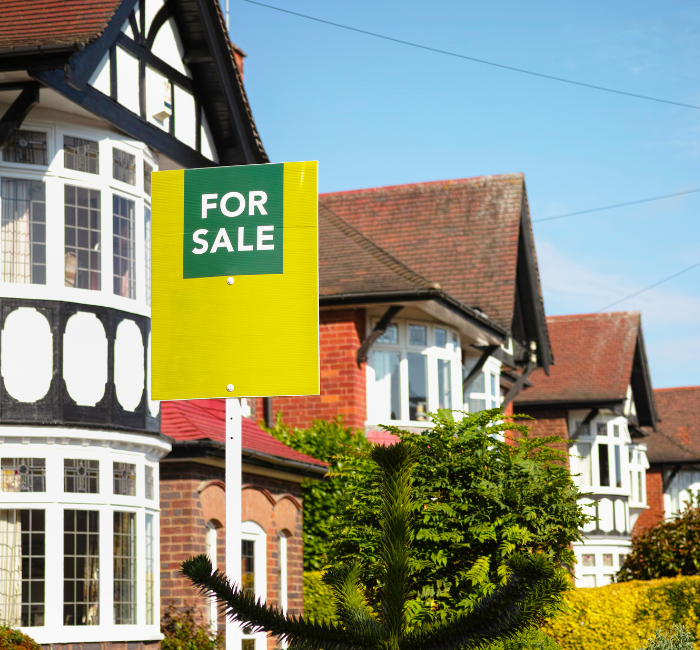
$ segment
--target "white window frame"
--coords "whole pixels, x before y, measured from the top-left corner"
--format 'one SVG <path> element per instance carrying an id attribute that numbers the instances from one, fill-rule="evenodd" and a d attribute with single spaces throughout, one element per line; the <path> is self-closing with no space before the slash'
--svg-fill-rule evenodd
<path id="1" fill-rule="evenodd" d="M 396 344 L 377 342 L 371 348 L 366 369 L 367 375 L 367 425 L 393 424 L 399 426 L 430 427 L 430 421 L 426 414 L 437 411 L 439 402 L 438 385 L 438 359 L 449 360 L 451 364 L 450 372 L 451 382 L 452 410 L 461 410 L 463 406 L 461 384 L 461 349 L 459 333 L 454 329 L 442 323 L 423 321 L 419 319 L 395 319 L 391 322 L 397 326 L 398 340 Z M 395 420 L 381 414 L 386 410 L 374 389 L 376 381 L 374 361 L 375 352 L 399 352 L 400 401 L 401 417 Z M 427 405 L 425 421 L 410 420 L 409 392 L 408 353 L 417 353 L 426 356 Z M 409 325 L 426 326 L 426 346 L 409 346 Z M 435 328 L 446 330 L 446 348 L 435 346 Z M 375 318 L 370 320 L 367 333 L 369 335 L 380 319 Z"/>
<path id="2" fill-rule="evenodd" d="M 211 521 L 206 523 L 205 542 L 207 555 L 212 565 L 212 570 L 218 569 L 217 554 L 218 535 L 216 526 Z M 210 596 L 207 611 L 209 624 L 213 632 L 216 633 L 218 626 L 218 615 L 217 598 L 214 596 Z"/>
<path id="3" fill-rule="evenodd" d="M 267 536 L 264 530 L 260 525 L 253 521 L 247 521 L 242 523 L 241 528 L 241 540 L 253 541 L 255 545 L 254 552 L 255 557 L 254 561 L 255 583 L 255 597 L 265 603 L 267 599 Z M 249 635 L 243 632 L 244 626 L 241 630 L 241 639 L 253 639 L 255 642 L 255 650 L 267 650 L 267 636 L 265 632 Z"/>
<path id="4" fill-rule="evenodd" d="M 503 402 L 503 397 L 500 387 L 500 383 L 501 363 L 489 356 L 481 371 L 481 375 L 484 380 L 484 391 L 474 391 L 474 381 L 467 388 L 464 395 L 464 409 L 471 412 L 469 405 L 469 399 L 479 399 L 484 400 L 485 405 L 484 410 L 500 407 Z M 492 390 L 492 378 L 495 377 L 495 395 Z M 469 373 L 466 366 L 463 373 L 465 378 Z"/>

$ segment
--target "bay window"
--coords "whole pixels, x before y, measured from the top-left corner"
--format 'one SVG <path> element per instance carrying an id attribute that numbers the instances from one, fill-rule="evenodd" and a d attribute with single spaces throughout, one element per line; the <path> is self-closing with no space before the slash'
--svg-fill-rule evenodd
<path id="1" fill-rule="evenodd" d="M 457 409 L 462 408 L 460 385 L 461 352 L 457 333 L 441 325 L 399 320 L 389 324 L 382 336 L 377 339 L 371 351 L 368 366 L 368 416 L 371 423 L 407 422 L 425 424 L 429 421 L 428 414 L 442 408 Z"/>
<path id="2" fill-rule="evenodd" d="M 481 372 L 476 375 L 464 392 L 464 402 L 468 407 L 470 413 L 499 407 L 502 401 L 500 390 L 500 366 L 492 359 L 488 359 Z M 463 369 L 463 380 L 467 377 L 477 362 L 479 357 L 465 358 Z"/>

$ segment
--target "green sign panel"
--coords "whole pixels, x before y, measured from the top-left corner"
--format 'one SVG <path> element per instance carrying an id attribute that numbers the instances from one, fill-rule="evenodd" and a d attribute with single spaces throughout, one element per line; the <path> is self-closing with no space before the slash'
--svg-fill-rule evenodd
<path id="1" fill-rule="evenodd" d="M 284 164 L 187 170 L 184 181 L 183 279 L 225 276 L 282 274 L 284 270 L 284 203 L 283 198 Z"/>

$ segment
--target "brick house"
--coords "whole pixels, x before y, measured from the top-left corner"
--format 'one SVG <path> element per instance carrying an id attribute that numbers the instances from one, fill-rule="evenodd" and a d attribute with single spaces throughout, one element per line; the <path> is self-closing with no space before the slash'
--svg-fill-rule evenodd
<path id="1" fill-rule="evenodd" d="M 648 430 L 646 441 L 649 466 L 646 475 L 646 485 L 648 509 L 639 518 L 633 532 L 637 534 L 656 523 L 677 513 L 688 499 L 691 492 L 696 496 L 700 490 L 700 422 L 698 416 L 700 409 L 700 386 L 656 389 L 654 395 L 659 417 L 659 423 L 656 431 Z"/>
<path id="2" fill-rule="evenodd" d="M 321 395 L 255 400 L 255 416 L 270 421 L 278 412 L 289 426 L 307 427 L 314 418 L 329 419 L 341 415 L 348 426 L 365 428 L 371 441 L 385 440 L 380 424 L 394 424 L 420 430 L 428 425 L 427 413 L 442 407 L 471 411 L 510 403 L 535 368 L 548 372 L 552 360 L 545 320 L 524 179 L 522 173 L 377 188 L 320 195 L 319 200 L 319 235 Z"/>
<path id="3" fill-rule="evenodd" d="M 172 452 L 161 461 L 160 478 L 161 532 L 160 560 L 161 572 L 161 613 L 171 605 L 193 604 L 200 609 L 213 626 L 217 626 L 216 606 L 203 601 L 179 572 L 181 561 L 200 553 L 207 553 L 215 566 L 225 571 L 225 400 L 162 402 L 161 431 L 173 439 Z M 244 416 L 242 434 L 243 459 L 242 524 L 243 585 L 268 603 L 294 613 L 302 613 L 303 607 L 302 503 L 301 480 L 307 477 L 321 479 L 328 469 L 325 464 L 290 448 L 271 437 L 248 418 Z M 266 639 L 265 634 L 243 635 L 243 647 L 249 650 L 263 650 L 275 647 L 275 639 Z M 220 618 L 217 624 L 222 630 L 224 621 Z"/>
<path id="4" fill-rule="evenodd" d="M 560 448 L 569 450 L 570 469 L 581 491 L 593 494 L 583 501 L 588 511 L 598 519 L 584 527 L 584 541 L 573 545 L 578 561 L 575 571 L 578 586 L 598 586 L 609 583 L 631 545 L 631 533 L 638 519 L 647 508 L 644 477 L 648 464 L 646 457 L 647 427 L 654 429 L 658 421 L 647 363 L 639 312 L 612 313 L 548 317 L 547 322 L 553 350 L 557 361 L 549 376 L 537 371 L 530 376 L 531 385 L 515 398 L 514 411 L 535 417 L 534 435 L 559 436 L 564 442 Z"/>

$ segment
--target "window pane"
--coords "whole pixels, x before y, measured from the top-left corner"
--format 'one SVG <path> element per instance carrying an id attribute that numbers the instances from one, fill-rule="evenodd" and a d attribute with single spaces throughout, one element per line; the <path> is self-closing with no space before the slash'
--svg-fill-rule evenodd
<path id="1" fill-rule="evenodd" d="M 409 405 L 409 419 L 413 421 L 427 421 L 427 359 L 423 354 L 408 353 Z"/>
<path id="2" fill-rule="evenodd" d="M 3 161 L 27 164 L 47 165 L 47 140 L 46 133 L 23 130 L 16 130 L 3 150 Z"/>
<path id="3" fill-rule="evenodd" d="M 145 467 L 145 498 L 150 500 L 154 500 L 154 479 L 153 468 L 147 464 Z"/>
<path id="4" fill-rule="evenodd" d="M 613 565 L 613 556 L 612 554 L 604 553 L 603 556 L 603 566 L 606 567 L 612 567 Z"/>
<path id="5" fill-rule="evenodd" d="M 610 486 L 609 458 L 608 453 L 608 444 L 601 444 L 598 446 L 599 466 L 599 477 L 601 486 Z"/>
<path id="6" fill-rule="evenodd" d="M 620 568 L 622 566 L 626 557 L 626 554 L 618 554 L 619 564 Z"/>
<path id="7" fill-rule="evenodd" d="M 475 393 L 486 393 L 486 386 L 485 373 L 481 371 L 474 379 L 468 388 L 470 392 Z"/>
<path id="8" fill-rule="evenodd" d="M 584 424 L 580 421 L 578 421 L 574 423 L 574 429 L 572 433 L 574 433 L 579 429 L 577 428 L 581 427 L 581 432 L 580 430 L 579 436 L 588 436 L 589 432 L 590 424 L 586 423 L 587 424 Z"/>
<path id="9" fill-rule="evenodd" d="M 617 438 L 619 437 L 619 432 L 620 428 L 619 425 L 615 424 L 614 426 L 613 424 L 613 436 Z"/>
<path id="10" fill-rule="evenodd" d="M 101 252 L 101 196 L 100 191 L 66 185 L 64 192 L 65 236 L 65 286 L 94 290 L 100 290 Z"/>
<path id="11" fill-rule="evenodd" d="M 145 262 L 146 296 L 146 302 L 149 306 L 151 303 L 151 211 L 149 207 L 145 205 L 144 210 Z"/>
<path id="12" fill-rule="evenodd" d="M 114 462 L 113 465 L 113 481 L 114 479 L 113 494 L 118 495 L 135 496 L 136 492 L 135 488 L 136 482 L 136 478 L 135 465 L 133 464 Z"/>
<path id="13" fill-rule="evenodd" d="M 596 588 L 596 575 L 582 575 L 579 583 L 580 587 L 585 588 Z"/>
<path id="14" fill-rule="evenodd" d="M 491 390 L 490 394 L 494 397 L 498 397 L 498 384 L 496 375 L 492 374 L 489 374 L 490 380 L 490 388 Z"/>
<path id="15" fill-rule="evenodd" d="M 388 325 L 384 333 L 377 339 L 377 343 L 381 343 L 398 344 L 398 328 L 397 324 L 393 323 Z"/>
<path id="16" fill-rule="evenodd" d="M 579 474 L 578 481 L 580 487 L 588 487 L 592 485 L 591 466 L 591 460 L 590 451 L 591 447 L 590 443 L 585 443 L 577 442 L 573 450 L 575 456 L 579 457 L 574 459 L 576 468 L 575 473 Z"/>
<path id="17" fill-rule="evenodd" d="M 135 243 L 134 220 L 135 202 L 113 194 L 113 288 L 114 294 L 133 299 L 136 295 L 135 268 Z"/>
<path id="18" fill-rule="evenodd" d="M 144 162 L 144 179 L 143 177 L 144 185 L 144 191 L 149 197 L 151 194 L 151 176 L 153 168 L 148 163 Z"/>
<path id="19" fill-rule="evenodd" d="M 145 514 L 145 568 L 146 592 L 145 596 L 146 600 L 146 624 L 153 624 L 155 620 L 155 561 L 154 550 L 155 546 L 154 537 L 154 515 L 150 514 Z"/>
<path id="20" fill-rule="evenodd" d="M 64 510 L 64 580 L 63 625 L 99 625 L 99 511 Z"/>
<path id="21" fill-rule="evenodd" d="M 596 566 L 595 559 L 595 555 L 593 554 L 583 554 L 582 557 L 582 566 L 585 567 L 594 567 Z"/>
<path id="22" fill-rule="evenodd" d="M 374 351 L 373 356 L 373 361 L 375 376 L 374 398 L 378 406 L 378 416 L 380 420 L 401 420 L 400 393 L 400 357 L 399 352 L 381 351 Z"/>
<path id="23" fill-rule="evenodd" d="M 633 472 L 631 471 L 629 472 L 630 480 L 630 499 L 633 501 L 637 501 L 638 499 L 634 491 L 635 487 L 633 479 Z"/>
<path id="24" fill-rule="evenodd" d="M 452 408 L 451 385 L 451 362 L 447 360 L 438 359 L 438 392 L 439 408 L 450 409 Z"/>
<path id="25" fill-rule="evenodd" d="M 600 436 L 607 436 L 608 432 L 607 423 L 602 422 L 604 423 L 599 422 L 598 424 L 597 422 L 597 435 Z"/>
<path id="26" fill-rule="evenodd" d="M 2 480 L 0 484 L 0 492 L 46 492 L 46 486 L 45 480 L 46 478 L 45 459 L 33 458 L 2 458 L 0 462 L 0 467 L 2 474 Z"/>
<path id="27" fill-rule="evenodd" d="M 427 343 L 427 331 L 426 326 L 418 325 L 409 325 L 409 345 L 414 346 L 418 346 L 425 347 Z"/>
<path id="28" fill-rule="evenodd" d="M 31 627 L 44 626 L 45 578 L 45 510 L 0 510 L 0 619 L 5 625 Z"/>
<path id="29" fill-rule="evenodd" d="M 644 473 L 641 471 L 637 473 L 638 485 L 637 500 L 643 503 L 644 499 L 643 491 L 644 479 Z"/>
<path id="30" fill-rule="evenodd" d="M 99 174 L 99 150 L 98 143 L 94 141 L 68 136 L 64 136 L 64 168 L 94 174 Z"/>
<path id="31" fill-rule="evenodd" d="M 114 529 L 113 546 L 114 568 L 114 624 L 136 624 L 136 522 L 134 513 L 114 512 Z"/>
<path id="32" fill-rule="evenodd" d="M 113 147 L 113 179 L 132 185 L 136 185 L 136 161 L 135 156 L 119 149 Z"/>
<path id="33" fill-rule="evenodd" d="M 447 334 L 446 330 L 439 328 L 435 328 L 435 346 L 442 348 L 446 348 L 447 344 Z"/>
<path id="34" fill-rule="evenodd" d="M 2 282 L 46 284 L 45 186 L 44 182 L 2 178 L 0 192 L 2 206 L 1 233 L 1 244 Z"/>
<path id="35" fill-rule="evenodd" d="M 619 445 L 614 445 L 615 467 L 615 483 L 616 487 L 620 488 L 622 487 L 621 472 L 621 451 Z"/>
<path id="36" fill-rule="evenodd" d="M 242 545 L 241 562 L 242 560 L 241 575 L 243 592 L 255 596 L 255 542 L 248 540 L 242 540 Z"/>
<path id="37" fill-rule="evenodd" d="M 95 494 L 99 493 L 99 461 L 95 460 L 71 459 L 64 459 L 64 491 L 67 493 L 84 493 Z"/>
<path id="38" fill-rule="evenodd" d="M 468 398 L 468 411 L 471 413 L 475 413 L 486 409 L 486 403 L 485 399 L 481 398 Z"/>

